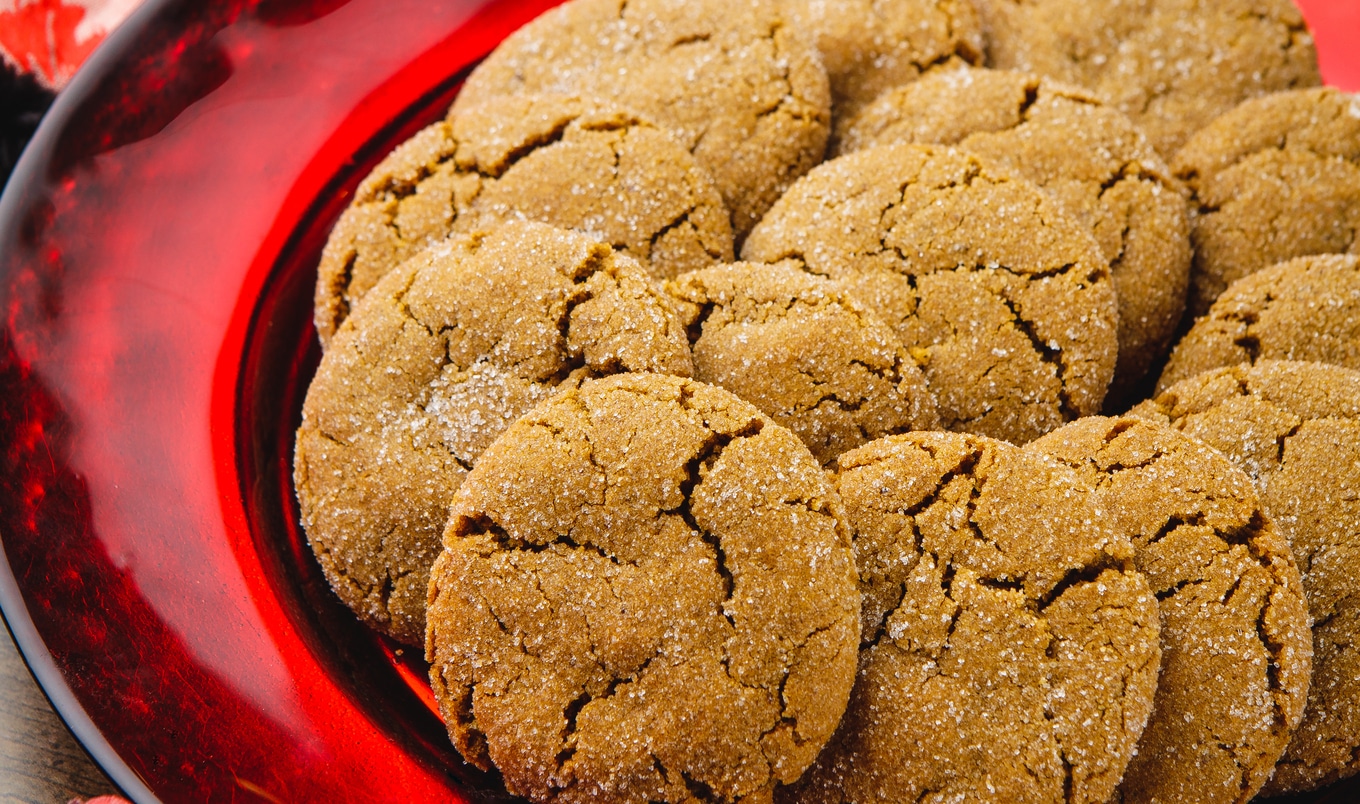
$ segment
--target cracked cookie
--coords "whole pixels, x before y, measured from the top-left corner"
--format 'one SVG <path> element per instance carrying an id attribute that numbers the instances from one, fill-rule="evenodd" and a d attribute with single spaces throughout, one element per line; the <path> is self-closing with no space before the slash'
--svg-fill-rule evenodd
<path id="1" fill-rule="evenodd" d="M 794 24 L 812 35 L 830 80 L 834 117 L 851 114 L 894 86 L 911 82 L 928 70 L 946 63 L 982 63 L 984 47 L 980 16 L 974 0 L 779 0 Z"/>
<path id="2" fill-rule="evenodd" d="M 891 90 L 854 117 L 838 123 L 837 153 L 844 154 L 875 146 L 900 143 L 933 143 L 956 146 L 977 155 L 983 164 L 1033 181 L 1057 199 L 1067 212 L 1090 229 L 1109 262 L 1119 305 L 1119 351 L 1110 397 L 1117 400 L 1127 396 L 1156 360 L 1164 356 L 1183 313 L 1191 257 L 1186 202 L 1166 165 L 1124 114 L 1100 102 L 1088 91 L 1013 71 L 962 68 L 932 72 L 914 83 Z"/>
<path id="3" fill-rule="evenodd" d="M 788 23 L 772 0 L 571 0 L 513 33 L 471 74 L 454 105 L 455 112 L 499 95 L 549 91 L 585 94 L 618 100 L 669 129 L 714 178 L 740 240 L 791 182 L 821 160 L 829 129 L 830 95 L 825 71 L 811 40 Z"/>
<path id="4" fill-rule="evenodd" d="M 852 549 L 841 506 L 827 476 L 796 437 L 727 391 L 695 381 L 658 375 L 622 375 L 566 389 L 511 426 L 485 453 L 454 496 L 443 548 L 431 576 L 427 652 L 435 694 L 456 747 L 475 766 L 500 769 L 509 792 L 542 802 L 685 801 L 768 801 L 774 785 L 796 780 L 837 727 L 854 679 L 860 608 Z"/>
<path id="5" fill-rule="evenodd" d="M 710 178 L 668 133 L 631 112 L 599 100 L 568 96 L 543 95 L 493 99 L 428 127 L 392 152 L 364 180 L 327 240 L 318 269 L 314 321 L 324 347 L 356 301 L 396 265 L 453 232 L 470 232 L 506 219 L 528 219 L 590 233 L 649 267 L 661 279 L 732 259 L 732 236 L 727 212 Z"/>
<path id="6" fill-rule="evenodd" d="M 1158 152 L 1167 157 L 1214 118 L 1246 99 L 1277 91 L 1320 84 L 1315 47 L 1302 16 L 1290 0 L 1056 0 L 979 0 L 989 38 L 989 57 L 991 66 L 1034 72 L 1093 90 L 1098 97 L 1127 114 L 1147 135 Z"/>
<path id="7" fill-rule="evenodd" d="M 778 797 L 787 802 L 845 802 L 914 801 L 1105 802 L 1115 788 L 1151 710 L 1159 658 L 1157 605 L 1146 580 L 1132 567 L 1130 542 L 1111 528 L 1075 472 L 1052 459 L 983 437 L 938 432 L 887 437 L 841 456 L 836 482 L 851 524 L 863 603 L 859 673 L 843 723 L 804 780 Z"/>
<path id="8" fill-rule="evenodd" d="M 768 263 L 792 259 L 810 272 L 839 280 L 891 326 L 922 368 L 937 399 L 943 427 L 1025 443 L 1077 417 L 1098 413 L 1112 375 L 1117 353 L 1117 304 L 1108 266 L 1091 234 L 1034 184 L 986 166 L 975 156 L 942 146 L 894 145 L 859 151 L 820 165 L 791 188 L 750 235 L 743 248 L 744 259 Z"/>
<path id="9" fill-rule="evenodd" d="M 428 571 L 438 552 L 451 494 L 486 447 L 516 419 L 559 387 L 587 376 L 628 371 L 656 371 L 688 375 L 692 368 L 685 332 L 670 301 L 635 261 L 584 235 L 534 223 L 509 223 L 493 231 L 453 237 L 399 266 L 368 293 L 336 335 L 308 390 L 296 441 L 294 480 L 308 541 L 339 598 L 365 622 L 405 643 L 423 645 Z"/>
<path id="10" fill-rule="evenodd" d="M 1329 87 L 1275 94 L 1249 101 L 1222 115 L 1196 134 L 1172 160 L 1172 169 L 1192 192 L 1194 262 L 1191 276 L 1190 311 L 1197 316 L 1205 313 L 1216 297 L 1234 281 L 1276 263 L 1311 254 L 1360 252 L 1360 129 L 1360 98 Z"/>
<path id="11" fill-rule="evenodd" d="M 1222 451 L 1256 483 L 1266 512 L 1290 544 L 1300 571 L 1312 619 L 1313 672 L 1303 719 L 1265 788 L 1267 794 L 1310 790 L 1360 772 L 1360 586 L 1360 406 L 1360 372 L 1326 364 L 1263 360 L 1254 366 L 1242 365 L 1210 371 L 1179 383 L 1130 413 L 1172 425 Z"/>
<path id="12" fill-rule="evenodd" d="M 1266 359 L 1322 362 L 1360 370 L 1360 259 L 1353 255 L 1318 255 L 1295 259 L 1257 272 L 1233 282 L 1177 344 L 1157 384 L 1158 394 L 1180 381 L 1212 369 Z"/>
<path id="13" fill-rule="evenodd" d="M 828 464 L 839 454 L 885 435 L 914 430 L 938 429 L 939 421 L 935 401 L 918 366 L 891 329 L 856 300 L 837 282 L 806 273 L 794 266 L 737 263 L 686 274 L 667 284 L 666 290 L 683 304 L 681 315 L 691 333 L 695 379 L 719 385 L 751 403 L 801 438 L 820 462 Z"/>
<path id="14" fill-rule="evenodd" d="M 1263 785 L 1302 717 L 1311 669 L 1312 640 L 1301 581 L 1287 542 L 1266 516 L 1250 478 L 1214 448 L 1163 425 L 1137 419 L 1089 417 L 1069 424 L 1027 445 L 1026 450 L 1044 452 L 1076 470 L 1100 494 L 1101 508 L 1117 531 L 1133 540 L 1135 565 L 1149 581 L 1160 608 L 1162 659 L 1153 712 L 1115 797 L 1124 803 L 1165 801 L 1248 802 Z"/>

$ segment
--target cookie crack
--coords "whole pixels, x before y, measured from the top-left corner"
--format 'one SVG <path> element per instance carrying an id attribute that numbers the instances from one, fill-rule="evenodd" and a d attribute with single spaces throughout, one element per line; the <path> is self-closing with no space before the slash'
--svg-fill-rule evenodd
<path id="1" fill-rule="evenodd" d="M 697 228 L 690 221 L 691 215 L 696 211 L 696 207 L 692 205 L 683 211 L 673 219 L 665 224 L 654 232 L 649 239 L 647 256 L 649 260 L 656 249 L 657 243 L 679 227 L 689 225 L 690 229 L 697 232 Z M 713 251 L 703 238 L 698 238 L 706 254 L 715 259 L 720 259 L 722 255 Z"/>
<path id="2" fill-rule="evenodd" d="M 1074 587 L 1097 582 L 1100 576 L 1109 569 L 1122 574 L 1128 571 L 1127 562 L 1101 551 L 1089 564 L 1067 570 L 1061 579 L 1045 593 L 1034 597 L 1029 604 L 1033 611 L 1042 614 L 1068 591 Z"/>
<path id="3" fill-rule="evenodd" d="M 872 635 L 862 634 L 860 644 L 860 651 L 876 647 L 887 633 L 887 623 L 891 616 L 906 602 L 907 584 L 899 581 L 896 585 L 897 589 L 896 600 L 891 606 L 887 607 Z M 913 522 L 912 528 L 918 544 L 919 542 L 919 534 Z"/>
<path id="4" fill-rule="evenodd" d="M 1144 544 L 1144 548 L 1156 544 L 1182 527 L 1200 527 L 1205 526 L 1206 520 L 1203 512 L 1194 512 L 1188 515 L 1184 516 L 1178 514 L 1169 516 L 1166 521 L 1162 524 Z"/>
<path id="5" fill-rule="evenodd" d="M 406 178 L 395 175 L 386 176 L 382 182 L 373 187 L 360 198 L 355 198 L 358 204 L 369 204 L 383 202 L 399 202 L 415 194 L 420 184 L 434 175 L 443 167 L 455 161 L 458 143 L 450 134 L 447 138 L 449 146 L 441 150 L 432 161 L 428 159 L 418 167 L 412 177 Z"/>
<path id="6" fill-rule="evenodd" d="M 561 141 L 564 137 L 566 132 L 577 119 L 573 117 L 556 121 L 548 130 L 535 133 L 506 152 L 494 164 L 484 165 L 479 163 L 474 166 L 474 170 L 484 178 L 498 179 L 506 174 L 521 160 L 537 150 L 548 147 Z"/>
<path id="7" fill-rule="evenodd" d="M 554 547 L 561 547 L 576 552 L 593 553 L 617 566 L 639 566 L 636 561 L 625 561 L 595 543 L 579 541 L 568 534 L 557 534 L 551 539 L 539 542 L 514 537 L 487 516 L 479 515 L 474 517 L 460 516 L 451 525 L 452 534 L 459 538 L 485 537 L 504 552 L 541 553 L 549 551 Z"/>
<path id="8" fill-rule="evenodd" d="M 731 434 L 712 433 L 685 465 L 685 478 L 680 484 L 681 504 L 675 508 L 662 511 L 657 515 L 677 515 L 693 533 L 714 551 L 715 569 L 722 582 L 723 598 L 719 605 L 719 609 L 731 627 L 736 628 L 735 618 L 728 609 L 734 593 L 734 575 L 728 566 L 726 554 L 719 537 L 700 525 L 691 508 L 691 498 L 709 470 L 720 458 L 723 452 L 734 440 L 755 436 L 764 428 L 761 419 L 752 419 L 745 427 Z M 687 406 L 688 398 L 682 398 L 682 407 Z"/>
<path id="9" fill-rule="evenodd" d="M 1040 85 L 1036 80 L 1025 84 L 1023 97 L 1017 107 L 1017 114 L 1021 121 L 1028 121 L 1030 112 L 1039 99 L 1039 93 Z"/>
<path id="10" fill-rule="evenodd" d="M 1029 340 L 1035 353 L 1044 364 L 1052 366 L 1059 384 L 1057 394 L 1059 411 L 1065 420 L 1073 421 L 1081 416 L 1072 403 L 1067 386 L 1067 375 L 1070 369 L 1065 358 L 1065 354 L 1059 346 L 1044 342 L 1039 336 L 1032 323 L 1023 317 L 1015 301 L 1007 296 L 998 294 L 997 298 L 1004 304 L 1011 313 L 1013 326 Z"/>

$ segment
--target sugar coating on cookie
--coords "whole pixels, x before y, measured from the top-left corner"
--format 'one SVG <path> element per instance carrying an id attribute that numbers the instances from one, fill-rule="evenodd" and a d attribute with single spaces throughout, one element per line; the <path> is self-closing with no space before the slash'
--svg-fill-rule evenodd
<path id="1" fill-rule="evenodd" d="M 688 343 L 672 303 L 635 261 L 586 236 L 535 223 L 511 223 L 487 233 L 454 237 L 398 267 L 368 293 L 336 335 L 308 390 L 296 443 L 294 479 L 307 538 L 336 594 L 368 624 L 408 644 L 423 645 L 428 571 L 437 554 L 451 495 L 483 450 L 512 422 L 558 388 L 587 376 L 630 371 L 692 372 Z"/>
<path id="2" fill-rule="evenodd" d="M 742 254 L 746 260 L 770 263 L 794 259 L 810 272 L 840 280 L 894 329 L 920 365 L 938 401 L 943 426 L 1023 443 L 1070 420 L 1099 411 L 1113 372 L 1117 351 L 1117 304 L 1108 266 L 1091 234 L 1034 184 L 986 166 L 975 156 L 942 146 L 898 145 L 861 150 L 820 165 L 791 188 L 747 239 Z"/>
<path id="3" fill-rule="evenodd" d="M 1360 370 L 1360 259 L 1353 255 L 1317 255 L 1294 259 L 1251 274 L 1234 282 L 1178 342 L 1156 386 L 1159 394 L 1178 382 L 1208 370 L 1266 359 L 1322 362 Z"/>
<path id="4" fill-rule="evenodd" d="M 504 220 L 527 219 L 589 233 L 638 260 L 660 279 L 731 259 L 733 244 L 727 212 L 710 177 L 667 132 L 633 112 L 597 99 L 558 95 L 496 98 L 433 124 L 397 148 L 366 177 L 330 235 L 319 264 L 314 319 L 324 347 L 362 294 L 401 262 L 453 232 L 470 232 Z"/>
<path id="5" fill-rule="evenodd" d="M 1102 508 L 1114 527 L 1134 541 L 1136 567 L 1146 576 L 1159 603 L 1163 654 L 1153 713 L 1118 790 L 1123 804 L 1160 801 L 1247 802 L 1262 788 L 1303 714 L 1311 669 L 1312 642 L 1306 600 L 1289 545 L 1263 510 L 1251 479 L 1214 448 L 1167 426 L 1133 418 L 1089 417 L 1067 425 L 1027 445 L 1026 450 L 1043 452 L 1074 468 L 1090 486 L 1099 490 Z"/>
<path id="6" fill-rule="evenodd" d="M 854 679 L 860 608 L 852 549 L 838 498 L 826 474 L 794 435 L 727 391 L 695 381 L 657 375 L 621 375 L 565 390 L 514 424 L 482 457 L 454 497 L 443 549 L 431 576 L 428 650 L 433 688 L 455 745 L 471 763 L 499 768 L 510 793 L 550 802 L 767 800 L 776 783 L 791 783 L 809 766 L 840 720 Z"/>
<path id="7" fill-rule="evenodd" d="M 1165 353 L 1183 312 L 1190 263 L 1189 226 L 1186 203 L 1167 166 L 1125 114 L 1100 102 L 1090 92 L 1024 73 L 968 67 L 935 71 L 910 84 L 888 91 L 856 116 L 838 122 L 838 154 L 894 143 L 936 143 L 956 146 L 975 154 L 985 164 L 1035 182 L 1092 232 L 1110 264 L 1119 305 L 1119 352 L 1111 395 L 1122 398 Z"/>
<path id="8" fill-rule="evenodd" d="M 683 303 L 682 315 L 691 333 L 696 379 L 721 386 L 749 402 L 800 437 L 820 462 L 827 464 L 840 454 L 882 436 L 906 431 L 939 429 L 936 403 L 920 369 L 892 330 L 837 282 L 805 272 L 794 265 L 736 263 L 685 274 L 665 286 L 668 292 Z"/>
<path id="9" fill-rule="evenodd" d="M 1110 527 L 1075 472 L 1051 459 L 984 437 L 944 433 L 918 433 L 885 438 L 841 456 L 836 481 L 853 530 L 863 606 L 859 674 L 842 726 L 806 778 L 781 798 L 793 802 L 961 801 L 965 800 L 1106 802 L 1113 792 L 1151 710 L 1159 658 L 1157 604 L 1145 579 L 1131 567 L 1132 545 Z"/>
<path id="10" fill-rule="evenodd" d="M 1195 215 L 1192 237 L 1195 252 L 1191 280 L 1190 310 L 1201 316 L 1229 284 L 1258 270 L 1302 255 L 1360 252 L 1360 126 L 1360 98 L 1329 87 L 1273 94 L 1246 102 L 1219 117 L 1194 136 L 1172 160 L 1172 170 L 1190 188 Z"/>
<path id="11" fill-rule="evenodd" d="M 1139 0 L 1133 4 L 1120 0 L 979 0 L 989 38 L 989 56 L 992 66 L 1035 72 L 1093 90 L 1102 99 L 1130 116 L 1148 135 L 1155 149 L 1168 158 L 1195 132 L 1242 101 L 1268 93 L 1320 84 L 1316 53 L 1304 19 L 1290 0 Z"/>
<path id="12" fill-rule="evenodd" d="M 985 53 L 980 14 L 974 0 L 779 0 L 793 23 L 811 33 L 828 74 L 835 116 L 852 114 L 890 88 L 913 81 L 924 72 L 946 63 L 980 64 Z"/>
<path id="13" fill-rule="evenodd" d="M 469 77 L 454 105 L 455 112 L 498 95 L 540 92 L 580 93 L 619 101 L 667 127 L 713 177 L 740 239 L 789 185 L 821 159 L 829 130 L 830 90 L 816 47 L 802 30 L 790 25 L 775 0 L 570 0 L 508 36 Z"/>
<path id="14" fill-rule="evenodd" d="M 1130 413 L 1168 424 L 1220 450 L 1255 481 L 1266 511 L 1290 544 L 1301 575 L 1313 624 L 1313 675 L 1303 719 L 1264 789 L 1269 794 L 1313 789 L 1360 772 L 1360 594 L 1360 414 L 1360 372 L 1318 363 L 1264 360 L 1253 366 L 1242 365 L 1210 371 L 1178 383 Z"/>

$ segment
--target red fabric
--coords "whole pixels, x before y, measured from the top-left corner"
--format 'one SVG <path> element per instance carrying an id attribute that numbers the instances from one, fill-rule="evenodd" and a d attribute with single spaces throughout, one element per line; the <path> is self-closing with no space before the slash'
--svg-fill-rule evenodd
<path id="1" fill-rule="evenodd" d="M 12 0 L 7 3 L 0 2 L 0 58 L 21 72 L 32 73 L 43 86 L 56 91 L 63 88 L 77 69 L 108 33 L 103 24 L 80 32 L 78 28 L 90 13 L 109 5 L 108 0 Z M 100 21 L 111 27 L 122 20 L 135 4 L 127 3 L 108 19 Z"/>

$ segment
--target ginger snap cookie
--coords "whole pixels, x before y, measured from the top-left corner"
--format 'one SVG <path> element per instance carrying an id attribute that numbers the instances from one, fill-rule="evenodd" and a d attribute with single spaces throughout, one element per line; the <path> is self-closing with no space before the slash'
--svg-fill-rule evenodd
<path id="1" fill-rule="evenodd" d="M 1135 565 L 1149 581 L 1160 608 L 1162 659 L 1153 712 L 1116 797 L 1125 804 L 1162 801 L 1247 802 L 1262 788 L 1302 717 L 1311 670 L 1312 642 L 1302 584 L 1288 544 L 1264 511 L 1251 479 L 1214 448 L 1169 427 L 1133 418 L 1087 417 L 1028 444 L 1026 450 L 1046 453 L 1076 470 L 1100 494 L 1103 511 L 1117 531 L 1133 540 Z"/>
<path id="2" fill-rule="evenodd" d="M 670 294 L 683 302 L 682 316 L 691 332 L 695 379 L 721 386 L 738 395 L 799 436 L 821 463 L 830 463 L 837 455 L 879 437 L 906 431 L 938 429 L 939 421 L 935 401 L 918 366 L 893 331 L 835 281 L 806 273 L 794 266 L 737 263 L 685 274 L 666 285 Z"/>
<path id="3" fill-rule="evenodd" d="M 1172 169 L 1192 192 L 1194 262 L 1191 279 L 1190 310 L 1200 316 L 1231 283 L 1258 270 L 1300 256 L 1328 253 L 1360 253 L 1356 232 L 1360 227 L 1360 98 L 1330 87 L 1274 94 L 1248 101 L 1217 118 L 1191 139 L 1172 161 Z"/>
<path id="4" fill-rule="evenodd" d="M 469 232 L 508 219 L 528 219 L 590 233 L 649 267 L 661 279 L 731 259 L 733 246 L 728 214 L 709 176 L 665 130 L 618 106 L 582 97 L 546 95 L 493 99 L 424 129 L 385 158 L 363 181 L 329 237 L 319 264 L 314 319 L 324 347 L 356 301 L 399 263 L 453 232 Z"/>
<path id="5" fill-rule="evenodd" d="M 837 726 L 854 680 L 860 609 L 852 550 L 840 503 L 827 475 L 794 435 L 727 391 L 691 380 L 659 375 L 624 375 L 586 382 L 560 393 L 511 426 L 484 454 L 454 496 L 442 552 L 431 575 L 427 652 L 435 694 L 456 747 L 475 766 L 499 768 L 509 792 L 538 801 L 573 802 L 768 800 L 775 784 L 792 782 L 808 767 Z"/>
<path id="6" fill-rule="evenodd" d="M 896 145 L 859 151 L 820 165 L 791 188 L 747 239 L 742 254 L 746 260 L 770 263 L 791 259 L 809 272 L 840 280 L 894 329 L 921 366 L 936 397 L 944 427 L 1025 443 L 1069 420 L 1099 412 L 1117 355 L 1117 303 L 1107 263 L 1090 233 L 1033 183 L 985 166 L 976 156 L 942 146 Z"/>
<path id="7" fill-rule="evenodd" d="M 1159 393 L 1180 381 L 1212 369 L 1265 359 L 1322 362 L 1360 370 L 1360 259 L 1353 255 L 1318 255 L 1294 259 L 1257 272 L 1235 281 L 1177 344 L 1156 386 Z"/>
<path id="8" fill-rule="evenodd" d="M 1303 17 L 1290 0 L 1139 0 L 1134 5 L 1120 0 L 979 0 L 989 38 L 989 55 L 991 66 L 1035 72 L 1093 90 L 1097 96 L 1127 114 L 1147 135 L 1159 153 L 1169 158 L 1192 134 L 1244 100 L 1269 93 L 1321 84 L 1315 49 Z"/>
<path id="9" fill-rule="evenodd" d="M 1106 802 L 1119 780 L 1152 708 L 1159 659 L 1157 603 L 1144 577 L 1132 568 L 1132 544 L 1110 527 L 1075 472 L 1050 458 L 984 437 L 945 433 L 915 433 L 884 438 L 841 456 L 836 482 L 852 527 L 863 605 L 859 673 L 842 726 L 803 781 L 778 797 L 790 802 L 847 802 L 911 801 Z"/>
<path id="10" fill-rule="evenodd" d="M 1213 370 L 1175 384 L 1167 391 L 1133 409 L 1131 414 L 1170 424 L 1218 449 L 1251 477 L 1260 492 L 1264 508 L 1290 544 L 1300 571 L 1313 623 L 1313 675 L 1303 719 L 1265 788 L 1267 794 L 1310 790 L 1360 771 L 1360 588 L 1360 398 L 1360 372 L 1320 363 L 1262 360 L 1254 366 L 1243 365 Z"/>
<path id="11" fill-rule="evenodd" d="M 408 644 L 423 645 L 428 571 L 437 554 L 451 495 L 479 455 L 507 426 L 559 387 L 593 375 L 636 370 L 689 375 L 692 367 L 684 329 L 671 302 L 635 261 L 588 237 L 536 223 L 511 223 L 487 233 L 453 237 L 398 267 L 369 292 L 334 338 L 308 390 L 296 444 L 294 479 L 308 540 L 336 594 L 368 624 Z"/>
<path id="12" fill-rule="evenodd" d="M 791 25 L 773 0 L 569 0 L 507 37 L 469 77 L 454 105 L 454 113 L 498 95 L 543 92 L 579 93 L 618 101 L 665 126 L 712 176 L 729 211 L 739 240 L 793 181 L 821 160 L 829 129 L 830 93 L 824 68 L 808 35 Z"/>
<path id="13" fill-rule="evenodd" d="M 915 82 L 886 92 L 858 115 L 837 125 L 839 154 L 895 143 L 935 143 L 956 146 L 975 154 L 986 165 L 1032 180 L 1057 199 L 1068 213 L 1090 229 L 1110 263 L 1119 305 L 1119 353 L 1110 396 L 1122 399 L 1167 350 L 1183 312 L 1190 263 L 1189 226 L 1186 203 L 1166 164 L 1124 114 L 1100 102 L 1090 92 L 1022 72 L 968 68 L 934 71 Z"/>
<path id="14" fill-rule="evenodd" d="M 795 25 L 811 33 L 828 74 L 835 117 L 847 115 L 872 102 L 879 94 L 895 86 L 911 82 L 925 72 L 947 62 L 980 64 L 985 56 L 980 14 L 974 0 L 779 0 Z"/>

